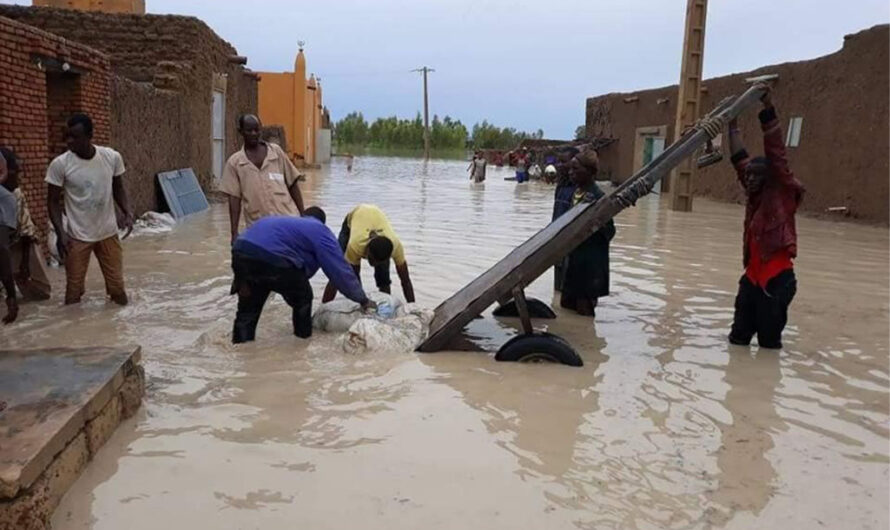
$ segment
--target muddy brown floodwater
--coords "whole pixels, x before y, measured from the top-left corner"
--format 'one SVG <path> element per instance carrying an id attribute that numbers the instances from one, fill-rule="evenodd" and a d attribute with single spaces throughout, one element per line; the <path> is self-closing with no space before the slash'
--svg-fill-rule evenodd
<path id="1" fill-rule="evenodd" d="M 91 269 L 88 295 L 80 307 L 62 308 L 58 294 L 48 303 L 24 306 L 19 323 L 1 330 L 0 348 L 138 343 L 150 384 L 142 411 L 119 428 L 64 499 L 54 518 L 55 529 L 305 528 L 322 529 L 801 528 L 888 528 L 888 230 L 800 218 L 799 288 L 781 352 L 729 346 L 726 341 L 740 265 L 741 207 L 697 200 L 694 214 L 675 214 L 652 196 L 620 215 L 612 252 L 613 295 L 601 302 L 596 323 L 569 314 L 544 324 L 573 343 L 586 361 L 584 368 L 496 363 L 487 353 L 387 354 L 352 358 L 339 351 L 334 336 L 319 335 L 307 342 L 291 336 L 288 308 L 277 298 L 263 315 L 256 343 L 235 347 L 228 343 L 235 302 L 228 294 L 230 277 L 226 211 L 218 205 L 167 234 L 136 237 L 125 242 L 126 275 L 133 304 L 121 309 L 104 302 L 97 267 Z M 405 244 L 420 303 L 434 307 L 549 221 L 553 188 L 537 183 L 520 185 L 503 181 L 506 171 L 492 169 L 484 186 L 467 183 L 466 163 L 389 158 L 359 158 L 350 174 L 341 163 L 312 174 L 304 186 L 307 203 L 324 205 L 333 229 L 357 202 L 376 202 L 387 212 Z M 476 342 L 491 349 L 515 332 L 516 322 L 487 315 L 469 327 Z M 551 273 L 530 286 L 531 295 L 551 302 Z M 55 294 L 60 292 L 62 276 L 54 270 Z M 324 280 L 321 274 L 313 282 L 319 297 Z M 367 266 L 364 284 L 374 285 Z"/>

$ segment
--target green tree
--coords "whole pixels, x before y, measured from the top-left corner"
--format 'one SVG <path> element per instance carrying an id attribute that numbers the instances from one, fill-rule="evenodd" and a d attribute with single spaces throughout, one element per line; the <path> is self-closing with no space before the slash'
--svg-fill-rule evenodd
<path id="1" fill-rule="evenodd" d="M 424 133 L 422 118 L 419 111 L 413 119 L 401 119 L 395 116 L 379 118 L 368 124 L 360 112 L 352 112 L 334 124 L 335 142 L 340 145 L 349 145 L 385 148 L 397 148 L 422 149 Z M 533 133 L 518 131 L 513 128 L 499 128 L 485 120 L 474 125 L 470 131 L 461 121 L 447 116 L 441 118 L 435 114 L 430 125 L 430 144 L 433 149 L 464 149 L 469 139 L 474 148 L 513 149 L 525 138 L 543 138 L 543 130 L 539 129 Z"/>
<path id="2" fill-rule="evenodd" d="M 586 126 L 584 125 L 579 125 L 575 130 L 575 140 L 582 140 L 586 138 Z"/>
<path id="3" fill-rule="evenodd" d="M 360 145 L 364 145 L 367 140 L 368 134 L 368 125 L 361 113 L 357 112 L 352 112 L 335 124 L 333 133 L 337 143 L 343 144 Z"/>

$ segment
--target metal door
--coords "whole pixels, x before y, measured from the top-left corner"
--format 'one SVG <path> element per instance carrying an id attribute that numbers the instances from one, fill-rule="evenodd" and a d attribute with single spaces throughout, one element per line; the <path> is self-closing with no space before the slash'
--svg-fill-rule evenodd
<path id="1" fill-rule="evenodd" d="M 212 168 L 215 181 L 218 184 L 221 177 L 225 160 L 225 93 L 214 89 L 212 103 Z"/>

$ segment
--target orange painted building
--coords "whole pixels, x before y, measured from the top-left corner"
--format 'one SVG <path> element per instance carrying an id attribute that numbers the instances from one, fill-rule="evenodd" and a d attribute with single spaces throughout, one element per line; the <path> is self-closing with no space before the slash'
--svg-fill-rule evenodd
<path id="1" fill-rule="evenodd" d="M 258 72 L 260 79 L 258 86 L 258 101 L 259 117 L 265 126 L 278 125 L 284 129 L 288 154 L 295 163 L 314 165 L 318 163 L 316 142 L 322 125 L 322 93 L 320 84 L 313 75 L 306 79 L 306 59 L 301 47 L 296 57 L 294 72 Z"/>
<path id="2" fill-rule="evenodd" d="M 74 9 L 89 11 L 100 11 L 112 13 L 124 13 L 145 14 L 145 0 L 33 0 L 33 6 L 39 6 Z"/>

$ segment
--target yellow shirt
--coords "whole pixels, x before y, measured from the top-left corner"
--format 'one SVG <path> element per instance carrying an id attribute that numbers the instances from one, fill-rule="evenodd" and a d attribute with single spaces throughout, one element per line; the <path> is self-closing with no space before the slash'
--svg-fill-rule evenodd
<path id="1" fill-rule="evenodd" d="M 362 258 L 366 257 L 367 247 L 370 240 L 370 235 L 373 231 L 379 236 L 385 236 L 392 242 L 393 246 L 392 258 L 397 266 L 405 264 L 404 249 L 399 239 L 393 230 L 385 214 L 376 206 L 362 203 L 349 213 L 346 222 L 350 229 L 350 235 L 345 254 L 346 260 L 353 265 L 359 265 Z"/>
<path id="2" fill-rule="evenodd" d="M 283 151 L 278 145 L 270 142 L 266 144 L 268 149 L 261 168 L 257 168 L 248 158 L 243 148 L 229 158 L 224 168 L 219 188 L 223 193 L 241 199 L 246 227 L 262 217 L 274 215 L 299 216 L 299 211 L 289 191 L 290 187 L 297 181 L 299 173 Z"/>

